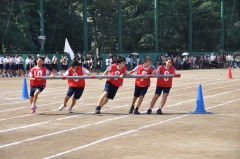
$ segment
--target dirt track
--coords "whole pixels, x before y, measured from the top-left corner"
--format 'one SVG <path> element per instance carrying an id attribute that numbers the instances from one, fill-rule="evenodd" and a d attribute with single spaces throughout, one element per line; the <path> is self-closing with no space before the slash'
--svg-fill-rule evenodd
<path id="1" fill-rule="evenodd" d="M 129 115 L 128 112 L 132 99 L 134 88 L 134 79 L 125 79 L 123 87 L 119 89 L 115 99 L 102 108 L 102 114 L 98 115 L 94 114 L 95 107 L 104 87 L 105 80 L 102 81 L 93 79 L 87 80 L 84 94 L 73 109 L 74 113 L 68 114 L 67 108 L 59 112 L 57 109 L 62 103 L 67 90 L 67 81 L 57 80 L 48 80 L 46 89 L 40 95 L 37 103 L 38 109 L 35 115 L 30 115 L 30 105 L 28 100 L 20 100 L 23 80 L 23 78 L 0 78 L 0 126 L 0 159 L 17 158 L 49 158 L 53 157 L 58 158 L 146 158 L 202 158 L 207 159 L 211 158 L 222 159 L 231 158 L 236 159 L 240 158 L 240 70 L 236 69 L 232 70 L 234 80 L 227 80 L 227 69 L 220 70 L 201 70 L 177 71 L 183 76 L 180 78 L 175 78 L 173 82 L 173 86 L 166 104 L 163 110 L 164 115 L 156 115 L 156 110 L 150 115 L 146 115 L 145 113 L 149 106 L 155 90 L 156 79 L 151 79 L 151 86 L 139 110 L 144 114 L 138 115 Z M 205 107 L 212 114 L 196 115 L 192 115 L 188 113 L 195 110 L 196 98 L 198 84 L 202 84 Z M 160 98 L 154 108 L 156 109 L 160 101 Z"/>

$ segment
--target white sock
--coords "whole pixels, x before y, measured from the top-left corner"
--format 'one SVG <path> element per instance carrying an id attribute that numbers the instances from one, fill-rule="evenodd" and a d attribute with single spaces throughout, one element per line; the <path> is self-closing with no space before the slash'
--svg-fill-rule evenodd
<path id="1" fill-rule="evenodd" d="M 152 108 L 148 108 L 151 110 L 152 110 Z"/>

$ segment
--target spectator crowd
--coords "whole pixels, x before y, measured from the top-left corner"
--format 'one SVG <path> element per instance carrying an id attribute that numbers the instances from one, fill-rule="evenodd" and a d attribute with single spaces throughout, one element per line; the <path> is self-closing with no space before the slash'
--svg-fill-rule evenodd
<path id="1" fill-rule="evenodd" d="M 213 54 L 191 55 L 187 55 L 183 56 L 179 55 L 176 56 L 170 55 L 174 62 L 174 66 L 177 70 L 184 69 L 182 70 L 193 69 L 205 69 L 226 68 L 229 66 L 236 68 L 240 68 L 240 53 L 234 56 L 231 54 L 217 54 L 211 53 Z M 29 56 L 25 59 L 23 59 L 22 55 L 8 55 L 4 56 L 0 54 L 0 76 L 5 77 L 13 77 L 28 76 L 29 70 L 35 66 L 35 56 Z M 106 67 L 111 65 L 111 64 L 116 62 L 116 57 L 111 52 L 108 56 L 104 61 L 99 54 L 95 58 L 92 53 L 87 54 L 86 56 L 82 56 L 82 55 L 79 51 L 77 55 L 73 59 L 78 61 L 79 65 L 84 67 L 90 71 L 90 73 L 96 72 L 98 75 L 105 61 Z M 71 61 L 68 58 L 65 53 L 64 53 L 59 60 L 56 54 L 50 60 L 49 56 L 45 56 L 44 63 L 43 65 L 47 67 L 47 69 L 51 71 L 52 74 L 57 75 L 63 75 L 67 70 Z M 136 67 L 141 61 L 138 54 L 131 54 L 126 57 L 126 66 L 128 71 L 129 71 Z M 152 63 L 152 67 L 156 68 L 162 64 L 166 60 L 168 56 L 163 54 L 157 57 L 157 61 L 154 63 Z"/>

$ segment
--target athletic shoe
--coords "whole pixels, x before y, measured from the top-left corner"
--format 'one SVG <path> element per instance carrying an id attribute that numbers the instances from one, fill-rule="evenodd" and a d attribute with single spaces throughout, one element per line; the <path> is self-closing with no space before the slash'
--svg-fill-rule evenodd
<path id="1" fill-rule="evenodd" d="M 37 106 L 36 105 L 32 105 L 31 108 L 31 114 L 34 114 L 37 108 Z"/>
<path id="2" fill-rule="evenodd" d="M 101 107 L 99 106 L 97 106 L 95 112 L 96 114 L 100 114 Z"/>
<path id="3" fill-rule="evenodd" d="M 134 114 L 141 114 L 136 108 L 134 111 Z"/>
<path id="4" fill-rule="evenodd" d="M 62 104 L 58 109 L 60 112 L 63 108 L 67 107 Z"/>
<path id="5" fill-rule="evenodd" d="M 162 113 L 161 109 L 158 109 L 157 112 L 157 114 L 162 114 Z"/>
<path id="6" fill-rule="evenodd" d="M 72 108 L 68 108 L 68 112 L 70 113 L 74 113 L 72 111 Z"/>
<path id="7" fill-rule="evenodd" d="M 135 106 L 131 106 L 131 109 L 130 107 L 129 113 L 133 113 L 134 107 Z"/>
<path id="8" fill-rule="evenodd" d="M 151 114 L 152 113 L 152 109 L 147 109 L 149 110 L 145 113 L 147 114 Z"/>

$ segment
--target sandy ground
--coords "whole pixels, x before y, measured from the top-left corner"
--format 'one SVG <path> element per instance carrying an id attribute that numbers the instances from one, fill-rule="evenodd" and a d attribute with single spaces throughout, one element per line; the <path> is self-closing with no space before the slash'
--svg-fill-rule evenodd
<path id="1" fill-rule="evenodd" d="M 104 88 L 105 80 L 100 81 L 95 79 L 86 80 L 86 87 L 83 95 L 74 108 L 74 113 L 69 114 L 67 110 L 58 111 L 57 109 L 62 103 L 68 88 L 67 81 L 59 80 L 48 80 L 46 89 L 40 94 L 37 103 L 38 108 L 35 115 L 30 114 L 30 105 L 28 100 L 20 100 L 22 88 L 23 78 L 0 78 L 0 159 L 39 158 L 82 158 L 86 159 L 91 158 L 130 158 L 164 158 L 168 159 L 173 158 L 236 159 L 240 159 L 240 69 L 232 69 L 233 79 L 227 79 L 227 69 L 221 69 L 219 70 L 198 70 L 178 71 L 183 77 L 173 79 L 173 87 L 170 92 L 167 102 L 163 110 L 164 115 L 157 115 L 156 110 L 160 102 L 160 98 L 157 102 L 154 108 L 153 114 L 149 115 L 145 114 L 149 106 L 155 90 L 156 79 L 151 79 L 151 85 L 140 108 L 142 115 L 129 115 L 128 111 L 130 107 L 133 95 L 134 87 L 134 79 L 124 79 L 124 85 L 119 90 L 114 100 L 109 102 L 103 107 L 100 115 L 95 115 L 94 113 L 97 102 Z M 194 111 L 196 106 L 196 97 L 199 84 L 202 84 L 205 107 L 207 112 L 211 112 L 211 114 L 193 115 L 189 113 Z"/>

